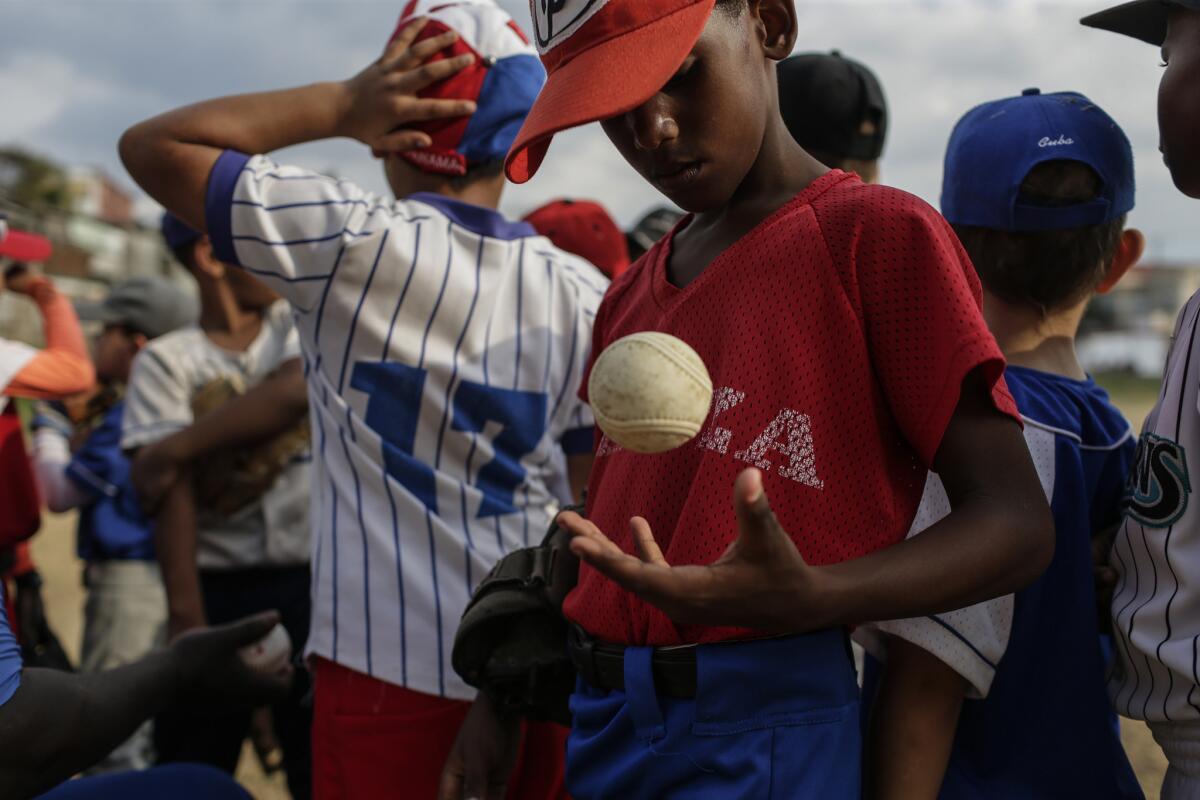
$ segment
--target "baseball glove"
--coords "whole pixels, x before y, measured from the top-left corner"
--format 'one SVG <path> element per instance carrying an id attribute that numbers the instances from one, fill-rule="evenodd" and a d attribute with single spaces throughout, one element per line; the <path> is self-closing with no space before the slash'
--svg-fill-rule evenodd
<path id="1" fill-rule="evenodd" d="M 302 418 L 293 427 L 279 435 L 252 448 L 216 452 L 202 459 L 195 466 L 195 495 L 198 509 L 228 519 L 256 502 L 272 487 L 280 473 L 296 458 L 309 452 L 311 444 L 311 427 L 307 418 Z M 245 393 L 244 383 L 235 377 L 221 377 L 213 380 L 201 387 L 192 398 L 192 411 L 197 419 L 214 411 L 231 400 Z"/>
<path id="2" fill-rule="evenodd" d="M 562 602 L 578 580 L 578 560 L 568 549 L 569 534 L 554 521 L 540 546 L 517 550 L 502 558 L 480 583 L 460 621 L 452 651 L 452 666 L 466 683 L 487 693 L 499 707 L 531 719 L 570 725 L 568 700 L 575 687 L 576 670 L 567 653 L 568 623 L 562 615 Z M 583 513 L 582 506 L 568 509 Z"/>

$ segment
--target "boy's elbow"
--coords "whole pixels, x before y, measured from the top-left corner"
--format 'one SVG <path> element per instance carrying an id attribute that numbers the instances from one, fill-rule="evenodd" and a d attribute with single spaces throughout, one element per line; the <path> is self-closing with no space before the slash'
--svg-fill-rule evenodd
<path id="1" fill-rule="evenodd" d="M 139 169 L 138 154 L 145 151 L 145 123 L 140 123 L 128 129 L 123 133 L 118 142 L 118 154 L 123 164 L 136 181 Z"/>

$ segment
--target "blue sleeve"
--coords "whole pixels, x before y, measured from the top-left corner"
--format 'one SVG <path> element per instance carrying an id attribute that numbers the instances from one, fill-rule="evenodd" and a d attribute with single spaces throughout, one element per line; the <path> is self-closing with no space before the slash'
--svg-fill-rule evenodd
<path id="1" fill-rule="evenodd" d="M 21 651 L 10 624 L 8 616 L 6 594 L 2 584 L 0 584 L 0 706 L 6 704 L 16 692 L 20 685 L 22 666 Z"/>
<path id="2" fill-rule="evenodd" d="M 264 156 L 250 156 L 234 151 L 225 151 L 214 164 L 208 179 L 205 203 L 206 224 L 215 255 L 222 261 L 249 271 L 301 310 L 313 307 L 339 266 L 347 246 L 388 227 L 399 218 L 393 202 L 371 195 L 349 181 L 336 179 L 293 166 L 281 165 Z"/>
<path id="3" fill-rule="evenodd" d="M 128 463 L 120 448 L 121 430 L 121 415 L 111 409 L 101 423 L 91 434 L 72 458 L 66 469 L 66 474 L 78 488 L 95 501 L 103 497 L 114 498 L 120 493 L 118 483 L 123 476 L 117 474 L 120 463 Z"/>

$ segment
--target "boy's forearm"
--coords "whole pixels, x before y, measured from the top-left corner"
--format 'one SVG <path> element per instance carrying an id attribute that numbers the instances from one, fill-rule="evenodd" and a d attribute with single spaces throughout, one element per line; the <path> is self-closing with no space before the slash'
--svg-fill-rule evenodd
<path id="1" fill-rule="evenodd" d="M 867 735 L 864 780 L 867 800 L 937 800 L 951 753 L 961 707 L 967 691 L 967 681 L 934 655 L 902 639 L 889 638 L 887 661 L 873 706 Z"/>
<path id="2" fill-rule="evenodd" d="M 103 673 L 73 674 L 41 669 L 24 669 L 21 685 L 11 700 L 0 708 L 0 798 L 34 796 L 67 779 L 97 761 L 132 734 L 146 719 L 166 708 L 179 689 L 171 654 L 165 650 L 127 666 Z"/>
<path id="3" fill-rule="evenodd" d="M 200 230 L 207 230 L 204 214 L 204 191 L 211 168 L 222 151 L 230 149 L 252 154 L 268 153 L 288 146 L 342 135 L 340 126 L 349 97 L 343 84 L 330 82 L 283 90 L 219 98 L 170 111 L 130 128 L 119 142 L 120 155 L 132 177 L 149 194 Z"/>
<path id="4" fill-rule="evenodd" d="M 858 559 L 827 566 L 815 571 L 816 585 L 808 590 L 823 599 L 821 612 L 831 617 L 816 626 L 823 627 L 924 616 L 964 608 L 1023 589 L 1046 568 L 1036 542 L 1027 540 L 1023 532 L 1039 524 L 1038 515 L 1007 507 L 989 498 L 978 498 L 959 505 L 952 514 L 913 538 Z"/>
<path id="5" fill-rule="evenodd" d="M 164 441 L 176 463 L 185 464 L 215 452 L 253 446 L 273 438 L 292 428 L 308 414 L 307 388 L 300 361 L 296 359 L 283 365 L 276 374 Z"/>
<path id="6" fill-rule="evenodd" d="M 174 635 L 205 623 L 204 607 L 196 559 L 197 528 L 195 507 L 190 473 L 185 472 L 168 493 L 155 521 L 154 542 L 167 596 L 169 613 L 169 634 Z"/>

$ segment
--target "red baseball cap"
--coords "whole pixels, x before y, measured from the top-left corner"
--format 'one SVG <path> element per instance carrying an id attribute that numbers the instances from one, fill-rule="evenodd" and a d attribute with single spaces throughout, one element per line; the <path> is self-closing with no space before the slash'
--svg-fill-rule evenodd
<path id="1" fill-rule="evenodd" d="M 506 176 L 515 183 L 526 183 L 538 170 L 555 132 L 622 114 L 643 104 L 670 80 L 698 40 L 710 16 L 716 0 L 531 0 L 535 41 L 548 74 L 547 82 L 534 104 L 506 159 Z"/>
<path id="2" fill-rule="evenodd" d="M 529 214 L 525 220 L 560 249 L 581 257 L 593 264 L 612 280 L 628 269 L 630 262 L 625 236 L 603 206 L 591 201 L 562 199 L 551 202 Z"/>
<path id="3" fill-rule="evenodd" d="M 43 237 L 33 234 L 10 229 L 4 216 L 0 214 L 0 258 L 5 258 L 21 262 L 44 262 L 51 256 L 53 248 L 50 242 Z"/>
<path id="4" fill-rule="evenodd" d="M 452 30 L 459 35 L 458 40 L 426 61 L 431 62 L 467 54 L 474 55 L 474 62 L 462 71 L 417 93 L 420 98 L 468 99 L 476 101 L 476 112 L 467 116 L 416 123 L 408 127 L 426 132 L 432 140 L 431 146 L 398 154 L 421 171 L 453 176 L 464 176 L 471 167 L 498 162 L 505 157 L 546 78 L 533 46 L 511 17 L 492 0 L 409 0 L 389 43 L 418 16 L 427 20 L 417 42 Z"/>

